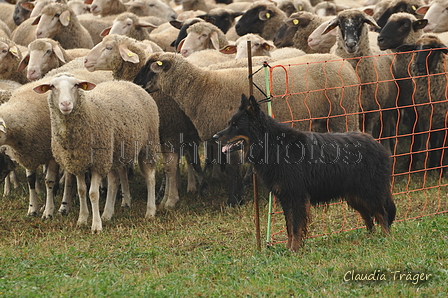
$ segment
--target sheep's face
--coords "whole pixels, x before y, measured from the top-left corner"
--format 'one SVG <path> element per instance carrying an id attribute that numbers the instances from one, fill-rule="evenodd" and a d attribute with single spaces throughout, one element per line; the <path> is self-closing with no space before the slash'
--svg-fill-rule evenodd
<path id="1" fill-rule="evenodd" d="M 250 41 L 251 43 L 251 52 L 252 56 L 270 56 L 270 51 L 274 49 L 274 46 L 267 41 L 257 35 L 252 34 L 248 34 L 239 38 L 236 42 L 237 52 L 235 57 L 236 59 L 243 58 L 247 58 L 247 42 Z"/>
<path id="2" fill-rule="evenodd" d="M 236 32 L 240 37 L 248 33 L 257 33 L 261 34 L 264 26 L 264 22 L 271 18 L 275 17 L 276 13 L 270 6 L 266 5 L 256 5 L 245 12 L 238 21 L 235 26 Z"/>
<path id="3" fill-rule="evenodd" d="M 290 15 L 290 17 L 284 20 L 284 24 L 279 28 L 274 36 L 273 40 L 276 47 L 282 47 L 293 46 L 294 40 L 295 35 L 296 36 L 300 34 L 296 32 L 299 30 L 307 27 L 314 17 L 312 13 L 306 12 L 297 12 L 299 13 L 294 13 Z"/>
<path id="4" fill-rule="evenodd" d="M 439 33 L 443 32 L 448 31 L 448 23 L 445 21 L 448 20 L 448 5 L 445 0 L 445 2 L 436 2 L 434 1 L 424 15 L 424 18 L 428 20 L 428 25 L 422 30 L 425 32 L 430 32 Z"/>
<path id="5" fill-rule="evenodd" d="M 207 49 L 213 49 L 219 50 L 219 46 L 218 33 L 209 29 L 210 28 L 205 28 L 199 32 L 187 31 L 188 33 L 187 37 L 180 43 L 178 49 L 182 56 L 187 57 L 193 53 L 199 51 Z M 201 24 L 200 22 L 196 24 Z"/>
<path id="6" fill-rule="evenodd" d="M 37 18 L 33 24 L 37 24 L 36 33 L 36 38 L 52 38 L 58 34 L 63 27 L 67 27 L 70 23 L 71 17 L 71 13 L 67 10 L 62 10 L 57 12 L 50 14 L 43 13 L 40 17 Z"/>
<path id="7" fill-rule="evenodd" d="M 163 18 L 169 21 L 176 19 L 176 14 L 167 4 L 162 1 L 158 0 L 134 1 L 132 0 L 124 4 L 129 7 L 127 11 L 143 16 L 155 16 Z"/>
<path id="8" fill-rule="evenodd" d="M 129 33 L 134 26 L 134 20 L 131 19 L 131 18 L 127 18 L 123 20 L 116 20 L 114 21 L 109 33 L 110 34 L 129 35 Z"/>
<path id="9" fill-rule="evenodd" d="M 113 2 L 119 2 L 116 0 L 86 0 L 85 3 L 87 4 L 91 4 L 90 8 L 90 12 L 95 16 L 100 15 L 105 15 L 109 13 L 111 9 Z"/>
<path id="10" fill-rule="evenodd" d="M 159 59 L 159 54 L 153 54 L 148 60 L 138 73 L 134 79 L 134 83 L 140 86 L 150 93 L 158 91 L 160 89 L 158 83 L 159 73 L 167 71 L 171 68 L 171 64 L 168 60 Z"/>
<path id="11" fill-rule="evenodd" d="M 27 55 L 24 56 L 20 65 L 19 66 L 19 71 L 23 66 L 23 68 L 28 64 L 27 77 L 31 81 L 39 79 L 49 71 L 60 66 L 65 63 L 65 60 L 61 49 L 59 45 L 54 45 L 49 42 L 42 42 L 36 47 L 31 47 L 30 45 Z M 22 65 L 23 62 L 26 65 Z"/>
<path id="12" fill-rule="evenodd" d="M 11 46 L 4 42 L 0 41 L 0 73 L 12 71 L 12 64 L 9 59 L 21 59 L 21 56 L 19 51 L 17 47 L 13 45 L 14 46 Z"/>
<path id="13" fill-rule="evenodd" d="M 30 17 L 31 11 L 33 9 L 33 5 L 31 2 L 30 5 L 22 5 L 29 1 L 27 0 L 20 0 L 15 3 L 15 8 L 13 14 L 13 20 L 16 25 L 19 25 L 24 21 Z"/>
<path id="14" fill-rule="evenodd" d="M 58 109 L 63 115 L 67 115 L 71 113 L 75 110 L 79 100 L 79 94 L 80 90 L 86 90 L 84 91 L 92 90 L 96 85 L 88 82 L 80 81 L 74 77 L 65 75 L 61 75 L 52 79 L 49 84 L 43 84 L 33 88 L 34 91 L 41 94 L 51 90 L 51 94 L 48 98 L 50 107 L 54 107 L 54 109 Z"/>
<path id="15" fill-rule="evenodd" d="M 418 20 L 411 15 L 407 14 L 406 15 L 402 14 L 402 17 L 396 14 L 396 18 L 391 17 L 391 18 L 382 29 L 377 39 L 379 48 L 382 50 L 391 49 L 395 49 L 404 44 L 409 35 L 413 32 L 423 29 L 427 25 L 427 20 L 423 19 Z"/>

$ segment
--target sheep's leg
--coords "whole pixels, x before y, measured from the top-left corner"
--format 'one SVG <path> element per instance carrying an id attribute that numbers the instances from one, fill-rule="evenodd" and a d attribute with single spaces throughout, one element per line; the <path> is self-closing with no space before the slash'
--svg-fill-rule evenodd
<path id="1" fill-rule="evenodd" d="M 192 193 L 193 193 L 197 192 L 196 181 L 196 179 L 193 166 L 191 164 L 187 164 L 187 172 L 188 176 L 187 185 L 187 192 Z"/>
<path id="2" fill-rule="evenodd" d="M 126 208 L 130 208 L 131 206 L 131 198 L 129 186 L 128 176 L 127 167 L 120 167 L 118 170 L 119 180 L 121 184 L 122 196 L 122 200 L 121 207 Z"/>
<path id="3" fill-rule="evenodd" d="M 17 177 L 16 172 L 15 170 L 12 170 L 9 175 L 10 181 L 12 182 L 14 189 L 18 187 L 19 187 L 19 182 Z"/>
<path id="4" fill-rule="evenodd" d="M 64 180 L 64 190 L 61 205 L 58 211 L 61 215 L 67 215 L 71 206 L 71 201 L 73 194 L 74 179 L 74 175 L 71 174 L 65 171 L 64 174 L 65 179 Z"/>
<path id="5" fill-rule="evenodd" d="M 145 216 L 148 219 L 154 217 L 156 213 L 155 192 L 155 172 L 156 172 L 155 168 L 155 164 L 142 162 L 139 162 L 140 166 L 140 169 L 144 177 L 147 187 L 147 208 Z"/>
<path id="6" fill-rule="evenodd" d="M 78 195 L 80 202 L 80 210 L 78 219 L 77 224 L 78 226 L 85 225 L 87 224 L 87 220 L 89 215 L 89 211 L 87 205 L 87 196 L 86 198 L 87 188 L 84 174 L 80 175 L 76 175 Z"/>
<path id="7" fill-rule="evenodd" d="M 100 215 L 99 206 L 99 190 L 102 178 L 98 173 L 94 172 L 92 172 L 91 183 L 89 193 L 90 200 L 91 202 L 93 219 L 92 220 L 92 228 L 91 226 L 92 233 L 100 232 L 102 229 L 102 223 Z M 108 190 L 108 195 L 112 192 Z"/>
<path id="8" fill-rule="evenodd" d="M 164 166 L 166 181 L 165 193 L 163 199 L 161 203 L 161 208 L 173 208 L 179 200 L 178 187 L 177 173 L 179 156 L 178 153 L 174 153 L 170 152 L 171 153 L 163 153 Z"/>
<path id="9" fill-rule="evenodd" d="M 10 175 L 7 175 L 4 180 L 4 191 L 3 195 L 6 196 L 10 195 L 11 193 L 11 182 Z"/>
<path id="10" fill-rule="evenodd" d="M 38 212 L 38 200 L 36 191 L 35 187 L 36 183 L 36 174 L 35 170 L 30 170 L 26 169 L 26 174 L 28 182 L 28 186 L 30 195 L 29 203 L 28 216 L 37 216 Z"/>
<path id="11" fill-rule="evenodd" d="M 54 209 L 54 188 L 59 168 L 59 167 L 55 160 L 52 160 L 48 163 L 47 168 L 45 180 L 46 186 L 46 202 L 44 211 L 42 217 L 42 219 L 46 219 L 51 218 L 53 217 Z"/>
<path id="12" fill-rule="evenodd" d="M 106 198 L 106 202 L 104 210 L 102 216 L 102 220 L 107 221 L 111 219 L 114 213 L 114 208 L 118 190 L 119 182 L 117 171 L 113 170 L 111 170 L 108 175 L 107 178 L 107 185 L 108 189 Z M 125 173 L 126 171 L 126 167 L 123 167 Z M 126 173 L 125 174 L 126 178 L 127 177 Z M 119 171 L 122 169 L 118 170 Z"/>

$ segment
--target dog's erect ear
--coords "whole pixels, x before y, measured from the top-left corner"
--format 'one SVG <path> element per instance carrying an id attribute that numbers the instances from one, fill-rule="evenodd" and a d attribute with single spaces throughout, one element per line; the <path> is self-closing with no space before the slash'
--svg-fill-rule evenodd
<path id="1" fill-rule="evenodd" d="M 260 111 L 260 107 L 259 104 L 253 95 L 251 95 L 248 100 L 249 100 L 249 105 L 252 112 L 254 114 L 258 113 Z"/>
<path id="2" fill-rule="evenodd" d="M 257 113 L 259 112 L 260 108 L 258 103 L 254 97 L 255 96 L 251 96 L 248 98 L 244 93 L 243 95 L 242 93 L 240 110 L 243 111 L 247 112 L 249 115 L 249 116 L 253 116 Z"/>
<path id="3" fill-rule="evenodd" d="M 244 111 L 248 107 L 250 103 L 249 104 L 249 99 L 247 98 L 245 94 L 242 94 L 241 98 L 241 102 L 239 110 Z"/>

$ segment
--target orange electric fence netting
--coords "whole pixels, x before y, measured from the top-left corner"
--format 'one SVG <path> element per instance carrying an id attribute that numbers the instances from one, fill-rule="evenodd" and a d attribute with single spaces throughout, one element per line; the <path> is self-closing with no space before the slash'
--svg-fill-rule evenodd
<path id="1" fill-rule="evenodd" d="M 393 159 L 392 172 L 392 192 L 397 209 L 396 222 L 448 212 L 448 178 L 445 173 L 448 162 L 446 155 L 447 142 L 448 100 L 446 61 L 445 55 L 433 48 L 423 61 L 423 65 L 417 63 L 417 55 L 420 51 L 379 55 L 349 59 L 337 59 L 322 61 L 310 61 L 294 64 L 294 59 L 282 64 L 265 65 L 268 69 L 269 90 L 268 97 L 272 104 L 272 116 L 297 128 L 305 130 L 342 132 L 353 129 L 354 125 L 360 130 L 371 134 L 389 150 Z M 364 228 L 364 223 L 359 214 L 342 201 L 313 207 L 308 227 L 308 238 Z M 267 241 L 268 245 L 286 241 L 283 213 L 275 200 L 269 217 Z M 439 53 L 441 58 L 436 67 L 430 65 Z M 385 69 L 380 62 L 380 58 L 390 62 Z"/>

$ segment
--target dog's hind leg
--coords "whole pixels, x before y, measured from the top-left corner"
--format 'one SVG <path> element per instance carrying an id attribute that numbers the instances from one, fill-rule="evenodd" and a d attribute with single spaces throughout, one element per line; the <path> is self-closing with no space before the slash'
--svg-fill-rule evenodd
<path id="1" fill-rule="evenodd" d="M 353 196 L 354 197 L 347 197 L 346 200 L 348 205 L 360 213 L 361 216 L 365 223 L 367 230 L 369 233 L 373 232 L 374 223 L 373 222 L 373 215 L 369 210 L 358 198 Z"/>
<path id="2" fill-rule="evenodd" d="M 307 226 L 309 217 L 310 203 L 308 199 L 299 198 L 298 200 L 292 202 L 292 236 L 290 250 L 296 253 L 303 244 L 303 239 L 306 235 L 307 231 Z"/>

